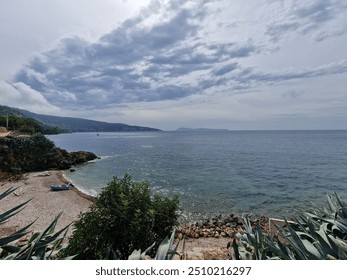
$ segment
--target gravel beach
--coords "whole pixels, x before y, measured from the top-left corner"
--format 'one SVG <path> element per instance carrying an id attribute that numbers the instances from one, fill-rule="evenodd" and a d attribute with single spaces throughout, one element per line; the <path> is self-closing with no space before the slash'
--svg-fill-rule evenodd
<path id="1" fill-rule="evenodd" d="M 46 172 L 36 172 L 24 174 L 21 180 L 15 181 L 6 180 L 0 182 L 0 193 L 12 187 L 18 187 L 16 191 L 0 201 L 0 213 L 4 212 L 26 201 L 31 200 L 24 209 L 4 223 L 0 225 L 0 236 L 13 232 L 25 226 L 34 221 L 36 222 L 29 228 L 33 231 L 41 231 L 45 229 L 59 213 L 63 213 L 59 219 L 56 230 L 58 230 L 72 223 L 78 219 L 80 213 L 88 210 L 91 203 L 91 198 L 79 191 L 74 187 L 66 191 L 51 191 L 50 186 L 53 184 L 61 184 L 69 182 L 63 177 L 63 171 L 48 171 Z M 67 234 L 70 235 L 73 229 L 71 225 Z"/>

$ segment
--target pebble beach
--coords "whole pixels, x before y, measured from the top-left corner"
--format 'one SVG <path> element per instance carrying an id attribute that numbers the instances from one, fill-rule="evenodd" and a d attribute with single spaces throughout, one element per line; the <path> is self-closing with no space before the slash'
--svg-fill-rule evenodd
<path id="1" fill-rule="evenodd" d="M 56 230 L 58 230 L 76 221 L 81 213 L 87 211 L 91 204 L 91 198 L 81 192 L 74 187 L 68 191 L 51 191 L 50 186 L 53 185 L 67 183 L 67 179 L 63 175 L 63 171 L 55 171 L 38 172 L 28 173 L 24 174 L 20 180 L 5 180 L 0 182 L 0 193 L 11 188 L 18 188 L 14 192 L 0 201 L 0 213 L 4 212 L 26 201 L 30 200 L 23 210 L 18 213 L 0 226 L 0 235 L 5 235 L 22 228 L 35 220 L 35 223 L 29 228 L 33 231 L 42 231 L 50 224 L 59 213 L 63 213 L 59 219 Z M 72 234 L 72 226 L 69 227 L 68 235 Z"/>

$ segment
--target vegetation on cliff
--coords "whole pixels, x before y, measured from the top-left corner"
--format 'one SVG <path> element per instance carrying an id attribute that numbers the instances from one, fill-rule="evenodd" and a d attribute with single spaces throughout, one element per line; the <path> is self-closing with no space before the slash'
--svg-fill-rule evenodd
<path id="1" fill-rule="evenodd" d="M 26 110 L 18 109 L 0 105 L 0 127 L 2 126 L 6 127 L 7 115 L 9 119 L 8 123 L 9 129 L 23 132 L 32 133 L 53 134 L 67 132 L 125 132 L 148 131 L 160 131 L 154 128 L 130 125 L 119 123 L 111 123 L 92 120 L 79 118 L 65 117 L 37 114 Z"/>
<path id="2" fill-rule="evenodd" d="M 16 173 L 36 171 L 40 171 L 50 169 L 67 169 L 76 164 L 77 164 L 98 158 L 95 154 L 88 152 L 84 152 L 82 151 L 70 153 L 65 150 L 56 147 L 54 143 L 42 134 L 35 134 L 30 137 L 8 137 L 0 138 L 0 170 L 11 173 Z"/>
<path id="3" fill-rule="evenodd" d="M 51 126 L 29 117 L 27 117 L 19 111 L 5 106 L 0 106 L 0 127 L 5 127 L 9 130 L 16 131 L 23 133 L 30 134 L 40 133 L 45 134 L 56 134 L 66 132 L 68 131 L 63 129 L 56 126 Z"/>

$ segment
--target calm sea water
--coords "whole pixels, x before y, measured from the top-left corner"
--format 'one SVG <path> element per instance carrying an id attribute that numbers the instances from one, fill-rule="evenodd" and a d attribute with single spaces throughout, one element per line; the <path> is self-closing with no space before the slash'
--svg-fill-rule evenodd
<path id="1" fill-rule="evenodd" d="M 223 132 L 161 132 L 115 133 L 79 133 L 54 135 L 49 137 L 57 146 L 72 151 L 83 150 L 95 152 L 101 159 L 79 166 L 76 172 L 66 172 L 66 176 L 85 192 L 95 195 L 115 176 L 121 177 L 127 172 L 136 180 L 148 180 L 154 190 L 168 195 L 175 194 L 180 196 L 181 206 L 186 216 L 191 219 L 206 215 L 225 214 L 236 212 L 246 212 L 276 217 L 288 216 L 293 214 L 295 210 L 315 204 L 325 204 L 326 194 L 335 191 L 347 200 L 347 131 L 225 131 Z"/>

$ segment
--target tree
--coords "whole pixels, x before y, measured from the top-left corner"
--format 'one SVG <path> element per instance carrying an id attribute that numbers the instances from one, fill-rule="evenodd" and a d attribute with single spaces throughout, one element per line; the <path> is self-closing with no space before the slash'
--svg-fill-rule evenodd
<path id="1" fill-rule="evenodd" d="M 130 254 L 135 250 L 144 250 L 156 241 L 156 246 L 153 248 L 154 252 L 161 242 L 172 230 L 177 223 L 178 215 L 177 211 L 179 203 L 177 195 L 171 198 L 162 196 L 158 194 L 152 195 L 148 181 L 138 182 L 132 181 L 130 175 L 126 174 L 122 179 L 115 177 L 101 192 L 97 197 L 89 212 L 81 214 L 80 218 L 74 225 L 75 230 L 69 241 L 69 245 L 64 251 L 64 255 L 73 255 L 77 254 L 77 259 L 106 259 L 111 247 L 120 259 L 127 259 Z"/>

